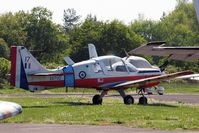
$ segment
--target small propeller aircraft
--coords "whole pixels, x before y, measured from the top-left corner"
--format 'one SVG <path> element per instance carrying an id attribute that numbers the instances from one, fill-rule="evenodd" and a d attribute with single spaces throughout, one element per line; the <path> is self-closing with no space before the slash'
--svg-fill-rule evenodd
<path id="1" fill-rule="evenodd" d="M 4 101 L 0 101 L 0 121 L 2 119 L 6 119 L 6 118 L 15 116 L 21 113 L 22 112 L 22 108 L 21 105 L 17 104 L 18 103 Z"/>
<path id="2" fill-rule="evenodd" d="M 100 91 L 102 93 L 99 95 L 95 95 L 92 100 L 93 104 L 102 104 L 103 97 L 111 90 L 115 90 L 119 92 L 123 99 L 125 104 L 134 104 L 134 98 L 130 95 L 126 95 L 124 91 L 129 88 L 135 88 L 139 91 L 136 92 L 142 96 L 139 99 L 139 104 L 147 104 L 147 99 L 144 94 L 146 88 L 157 86 L 161 81 L 173 79 L 177 77 L 192 74 L 192 72 L 188 71 L 179 72 L 168 74 L 163 73 L 160 68 L 152 66 L 148 61 L 141 57 L 136 56 L 132 56 L 123 58 L 116 56 L 112 55 L 102 56 L 98 56 L 94 46 L 90 45 L 89 47 L 92 49 L 90 53 L 89 51 L 90 59 L 76 63 L 69 57 L 65 57 L 65 60 L 68 65 L 57 69 L 47 69 L 42 66 L 32 55 L 25 47 L 21 46 L 11 46 L 11 85 L 22 88 L 26 90 L 35 91 L 43 90 L 51 88 L 60 87 L 70 87 L 89 88 L 93 88 Z"/>

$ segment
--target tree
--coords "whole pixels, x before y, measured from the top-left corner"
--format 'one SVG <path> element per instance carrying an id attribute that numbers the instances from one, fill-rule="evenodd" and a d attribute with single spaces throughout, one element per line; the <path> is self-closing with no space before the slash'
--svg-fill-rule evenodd
<path id="1" fill-rule="evenodd" d="M 51 61 L 59 61 L 54 59 L 63 49 L 67 48 L 68 37 L 64 32 L 63 28 L 59 25 L 53 23 L 52 20 L 52 12 L 51 12 L 45 8 L 41 7 L 37 7 L 32 9 L 28 19 L 28 24 L 27 22 L 26 29 L 28 38 L 26 42 L 26 46 L 30 49 L 35 50 L 40 52 L 35 52 L 35 56 L 39 58 L 40 60 L 44 62 Z"/>
<path id="2" fill-rule="evenodd" d="M 3 39 L 7 44 L 10 48 L 11 45 L 21 45 L 25 44 L 25 42 L 27 38 L 27 34 L 25 30 L 24 29 L 25 24 L 27 21 L 27 14 L 22 11 L 21 11 L 14 14 L 10 12 L 8 13 L 2 14 L 0 17 L 0 38 L 4 38 Z"/>
<path id="3" fill-rule="evenodd" d="M 103 29 L 101 33 L 100 40 L 100 44 L 99 48 L 101 52 L 103 55 L 109 53 L 111 53 L 120 56 L 125 56 L 124 49 L 128 51 L 129 51 L 137 47 L 144 42 L 145 42 L 144 38 L 142 38 L 142 37 L 131 30 L 130 29 L 129 27 L 125 25 L 121 22 L 117 20 L 115 20 L 113 21 L 105 24 Z"/>
<path id="4" fill-rule="evenodd" d="M 90 43 L 96 44 L 95 45 L 97 49 L 98 55 L 102 55 L 113 54 L 120 56 L 125 56 L 123 49 L 130 50 L 136 47 L 140 44 L 144 42 L 145 40 L 140 36 L 131 31 L 127 26 L 120 22 L 116 20 L 111 22 L 108 22 L 104 23 L 100 21 L 98 21 L 96 16 L 92 17 L 93 16 L 89 15 L 80 27 L 76 27 L 69 32 L 70 36 L 71 52 L 70 54 L 72 55 L 71 57 L 77 61 L 79 61 L 84 60 L 89 58 L 88 55 L 87 44 Z"/>
<path id="5" fill-rule="evenodd" d="M 81 16 L 77 15 L 76 16 L 76 12 L 75 9 L 71 8 L 70 8 L 66 10 L 64 10 L 64 16 L 63 14 L 64 18 L 63 21 L 64 19 L 64 28 L 65 32 L 69 32 L 75 25 L 77 25 L 78 22 Z"/>
<path id="6" fill-rule="evenodd" d="M 196 16 L 195 11 L 193 5 L 187 2 L 187 0 L 178 0 L 178 3 L 175 8 L 174 11 L 167 15 L 164 14 L 160 21 L 141 20 L 137 20 L 133 23 L 131 25 L 131 29 L 138 34 L 139 34 L 144 37 L 147 41 L 162 41 L 162 40 L 167 42 L 167 45 L 174 46 L 187 46 L 191 45 L 191 46 L 195 45 L 199 45 L 199 30 Z M 172 64 L 178 67 L 185 69 L 191 69 L 197 70 L 194 68 L 198 68 L 198 67 L 197 63 L 190 63 L 179 61 L 173 61 Z M 153 60 L 156 64 L 160 62 L 160 58 L 154 57 Z"/>
<path id="7" fill-rule="evenodd" d="M 8 76 L 7 75 L 10 71 L 10 63 L 7 59 L 3 58 L 0 58 L 0 63 L 1 61 L 0 66 L 0 83 L 4 83 L 6 79 L 7 80 L 8 80 Z"/>
<path id="8" fill-rule="evenodd" d="M 1 57 L 8 59 L 9 55 L 9 49 L 6 42 L 5 43 L 4 39 L 0 38 L 0 58 L 3 58 Z"/>
<path id="9" fill-rule="evenodd" d="M 94 19 L 96 18 L 89 15 L 81 25 L 77 27 L 75 27 L 69 32 L 70 40 L 69 42 L 70 46 L 70 54 L 73 59 L 77 61 L 80 61 L 85 60 L 89 58 L 88 56 L 88 52 L 87 45 L 88 43 L 92 43 L 96 45 L 100 44 L 99 43 L 99 41 L 101 34 L 101 32 L 103 28 L 103 22 L 97 21 L 97 19 Z"/>

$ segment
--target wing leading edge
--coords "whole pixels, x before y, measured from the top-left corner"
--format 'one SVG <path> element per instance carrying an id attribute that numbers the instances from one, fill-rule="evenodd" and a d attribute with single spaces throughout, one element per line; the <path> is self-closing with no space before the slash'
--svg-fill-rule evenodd
<path id="1" fill-rule="evenodd" d="M 129 81 L 115 85 L 114 88 L 124 87 L 125 88 L 129 88 L 134 87 L 139 88 L 147 85 L 148 84 L 158 83 L 162 81 L 173 79 L 175 79 L 177 77 L 188 75 L 193 74 L 193 72 L 189 71 L 183 71 L 181 72 L 180 72 L 169 74 L 162 75 L 153 77 L 146 78 L 138 80 L 133 81 Z"/>

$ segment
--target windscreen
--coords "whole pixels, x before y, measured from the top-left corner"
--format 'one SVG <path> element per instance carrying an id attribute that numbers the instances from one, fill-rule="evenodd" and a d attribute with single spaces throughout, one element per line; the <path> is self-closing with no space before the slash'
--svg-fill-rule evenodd
<path id="1" fill-rule="evenodd" d="M 142 60 L 132 60 L 129 62 L 137 68 L 152 68 L 152 67 L 149 63 L 149 62 Z"/>

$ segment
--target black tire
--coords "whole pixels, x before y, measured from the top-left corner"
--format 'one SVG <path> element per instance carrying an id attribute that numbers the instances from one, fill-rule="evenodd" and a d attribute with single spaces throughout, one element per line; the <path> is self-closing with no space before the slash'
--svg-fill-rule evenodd
<path id="1" fill-rule="evenodd" d="M 102 103 L 102 98 L 100 98 L 100 95 L 95 95 L 92 100 L 93 104 L 96 105 L 101 105 Z"/>
<path id="2" fill-rule="evenodd" d="M 124 97 L 124 104 L 129 105 L 134 103 L 134 98 L 130 95 L 128 95 Z"/>
<path id="3" fill-rule="evenodd" d="M 139 98 L 139 104 L 144 105 L 148 104 L 148 101 L 146 97 L 143 96 Z"/>
<path id="4" fill-rule="evenodd" d="M 158 93 L 159 95 L 163 95 L 163 93 Z"/>

